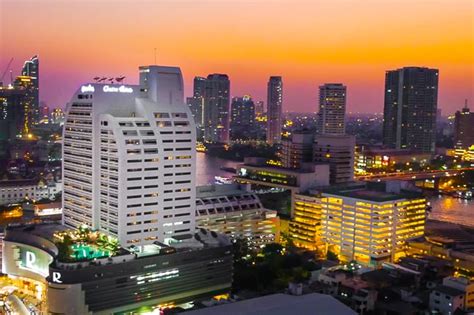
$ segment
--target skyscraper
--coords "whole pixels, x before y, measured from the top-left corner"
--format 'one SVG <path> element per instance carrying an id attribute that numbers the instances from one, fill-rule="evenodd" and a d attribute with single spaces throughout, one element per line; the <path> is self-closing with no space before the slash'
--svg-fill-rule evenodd
<path id="1" fill-rule="evenodd" d="M 206 78 L 200 77 L 195 77 L 194 79 L 193 92 L 193 96 L 188 98 L 187 99 L 187 103 L 195 120 L 195 122 L 198 128 L 202 127 L 203 121 L 203 107 L 205 91 L 206 82 Z"/>
<path id="2" fill-rule="evenodd" d="M 208 142 L 221 143 L 227 143 L 229 140 L 230 106 L 230 82 L 228 76 L 225 74 L 210 74 L 205 81 L 204 104 L 203 114 L 204 136 L 204 140 Z"/>
<path id="3" fill-rule="evenodd" d="M 33 100 L 31 109 L 33 121 L 37 122 L 40 117 L 39 108 L 40 110 L 39 99 L 39 59 L 37 55 L 35 55 L 29 60 L 25 61 L 24 65 L 21 72 L 21 76 L 27 76 L 31 78 L 31 90 L 30 94 L 31 94 Z"/>
<path id="4" fill-rule="evenodd" d="M 158 241 L 167 243 L 173 237 L 195 233 L 195 126 L 189 109 L 184 102 L 182 74 L 179 68 L 159 66 L 140 67 L 140 85 L 108 85 L 93 83 L 82 85 L 74 95 L 67 107 L 66 122 L 64 126 L 63 165 L 63 190 L 64 225 L 75 228 L 85 225 L 117 238 L 124 247 L 146 245 Z"/>
<path id="5" fill-rule="evenodd" d="M 405 148 L 425 152 L 434 152 L 435 148 L 436 125 L 438 86 L 438 70 L 420 67 L 406 67 L 400 69 L 387 71 L 385 81 L 384 121 L 383 134 L 383 141 L 386 146 L 391 148 L 400 149 Z"/>
<path id="6" fill-rule="evenodd" d="M 11 140 L 16 139 L 17 135 L 21 135 L 25 126 L 29 127 L 28 120 L 29 118 L 28 105 L 25 112 L 25 95 L 26 93 L 24 89 L 21 89 L 11 86 L 4 87 L 0 85 L 0 140 Z"/>
<path id="7" fill-rule="evenodd" d="M 35 86 L 34 80 L 29 76 L 22 76 L 17 77 L 14 82 L 14 89 L 19 90 L 23 92 L 20 102 L 21 109 L 13 109 L 16 111 L 21 113 L 22 117 L 18 116 L 19 119 L 21 119 L 21 127 L 17 131 L 17 135 L 25 136 L 31 133 L 31 128 L 34 122 L 36 122 L 39 115 L 39 109 L 35 103 L 37 99 L 37 89 Z"/>
<path id="8" fill-rule="evenodd" d="M 346 100 L 346 86 L 339 83 L 328 83 L 319 87 L 319 102 L 318 125 L 318 131 L 322 134 L 345 134 L 345 122 Z"/>
<path id="9" fill-rule="evenodd" d="M 454 145 L 459 148 L 467 149 L 472 145 L 474 145 L 474 112 L 470 112 L 470 110 L 467 106 L 467 99 L 465 106 L 462 110 L 455 113 L 454 130 Z"/>
<path id="10" fill-rule="evenodd" d="M 230 130 L 232 139 L 252 139 L 256 132 L 255 127 L 255 107 L 254 103 L 252 99 L 249 95 L 246 95 L 242 97 L 235 97 L 232 99 L 231 110 L 231 117 Z"/>
<path id="11" fill-rule="evenodd" d="M 267 143 L 270 144 L 281 143 L 282 114 L 282 88 L 283 90 L 282 77 L 280 76 L 271 76 L 268 82 L 267 97 Z"/>

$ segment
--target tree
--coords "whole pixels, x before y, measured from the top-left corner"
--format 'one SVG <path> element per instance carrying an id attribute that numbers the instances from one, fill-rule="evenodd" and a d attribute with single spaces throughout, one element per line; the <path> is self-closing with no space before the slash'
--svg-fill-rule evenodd
<path id="1" fill-rule="evenodd" d="M 282 245 L 277 243 L 269 243 L 271 244 L 267 244 L 263 249 L 263 253 L 265 256 L 272 255 L 280 255 L 282 254 L 284 249 Z"/>
<path id="2" fill-rule="evenodd" d="M 339 261 L 338 256 L 337 254 L 330 250 L 328 250 L 327 253 L 326 259 L 332 261 Z"/>

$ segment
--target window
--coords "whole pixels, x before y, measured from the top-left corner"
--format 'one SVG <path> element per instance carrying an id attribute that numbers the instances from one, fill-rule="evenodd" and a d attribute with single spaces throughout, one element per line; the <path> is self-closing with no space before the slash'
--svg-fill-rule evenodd
<path id="1" fill-rule="evenodd" d="M 154 113 L 154 117 L 157 118 L 170 118 L 170 117 L 169 113 Z"/>
<path id="2" fill-rule="evenodd" d="M 156 125 L 161 128 L 164 127 L 171 127 L 172 125 L 170 121 L 158 121 L 157 120 Z"/>
<path id="3" fill-rule="evenodd" d="M 177 121 L 173 123 L 175 124 L 174 125 L 177 127 L 181 127 L 188 126 L 189 124 L 189 122 L 187 121 Z"/>
<path id="4" fill-rule="evenodd" d="M 173 113 L 172 116 L 173 114 L 173 118 L 187 118 L 187 114 L 185 113 Z"/>

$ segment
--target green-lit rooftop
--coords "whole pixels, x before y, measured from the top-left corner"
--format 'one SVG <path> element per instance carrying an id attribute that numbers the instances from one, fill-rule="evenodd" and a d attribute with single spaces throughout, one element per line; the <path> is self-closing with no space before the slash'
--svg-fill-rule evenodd
<path id="1" fill-rule="evenodd" d="M 97 231 L 94 231 L 86 227 L 82 227 L 77 230 L 68 230 L 60 232 L 54 234 L 54 241 L 58 249 L 58 260 L 62 262 L 75 262 L 86 261 L 110 257 L 128 253 L 125 249 L 120 248 L 118 240 Z"/>

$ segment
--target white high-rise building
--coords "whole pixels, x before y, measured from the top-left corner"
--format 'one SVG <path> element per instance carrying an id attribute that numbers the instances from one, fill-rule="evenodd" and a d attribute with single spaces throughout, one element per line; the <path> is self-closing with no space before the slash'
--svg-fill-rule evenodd
<path id="1" fill-rule="evenodd" d="M 117 237 L 123 247 L 147 245 L 155 241 L 166 242 L 173 237 L 195 233 L 195 147 L 196 131 L 192 115 L 184 102 L 182 73 L 178 67 L 146 66 L 140 68 L 140 85 L 124 85 L 91 83 L 82 85 L 74 95 L 67 107 L 66 122 L 64 126 L 63 167 L 63 191 L 64 225 L 75 228 L 84 225 Z"/>

